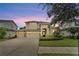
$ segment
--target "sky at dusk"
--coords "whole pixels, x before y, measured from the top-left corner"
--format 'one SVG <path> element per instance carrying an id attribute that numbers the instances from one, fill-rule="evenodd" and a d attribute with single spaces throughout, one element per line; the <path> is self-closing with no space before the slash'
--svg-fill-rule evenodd
<path id="1" fill-rule="evenodd" d="M 31 3 L 33 4 L 29 3 L 22 3 L 24 4 L 20 3 L 14 4 L 9 3 L 8 5 L 8 3 L 2 4 L 4 3 L 1 4 L 0 2 L 0 19 L 7 20 L 14 20 L 16 24 L 20 27 L 24 26 L 25 25 L 24 22 L 29 21 L 33 21 L 31 20 L 36 21 L 51 21 L 46 19 L 48 19 L 47 15 L 46 10 L 42 10 L 43 6 L 40 6 L 42 5 Z"/>

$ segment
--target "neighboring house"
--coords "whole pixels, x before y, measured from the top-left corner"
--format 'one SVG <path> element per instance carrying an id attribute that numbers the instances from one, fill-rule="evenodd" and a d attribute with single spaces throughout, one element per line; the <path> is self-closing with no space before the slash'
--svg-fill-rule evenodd
<path id="1" fill-rule="evenodd" d="M 5 28 L 6 32 L 7 33 L 5 37 L 7 38 L 11 38 L 16 36 L 17 26 L 13 20 L 0 20 L 0 27 L 1 27 Z"/>
<path id="2" fill-rule="evenodd" d="M 77 28 L 79 28 L 79 20 L 72 20 L 74 21 L 70 21 L 63 24 L 60 28 L 62 30 L 61 33 L 62 35 L 66 36 L 70 36 L 71 34 L 71 33 L 65 30 L 62 29 L 67 29 L 72 27 Z M 77 32 L 76 34 L 78 34 Z"/>

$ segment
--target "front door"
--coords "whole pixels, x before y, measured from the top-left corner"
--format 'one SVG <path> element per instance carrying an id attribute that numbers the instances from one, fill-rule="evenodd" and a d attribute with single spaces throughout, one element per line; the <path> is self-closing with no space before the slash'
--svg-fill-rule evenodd
<path id="1" fill-rule="evenodd" d="M 43 28 L 42 32 L 42 36 L 45 37 L 47 33 L 47 29 L 45 28 Z"/>

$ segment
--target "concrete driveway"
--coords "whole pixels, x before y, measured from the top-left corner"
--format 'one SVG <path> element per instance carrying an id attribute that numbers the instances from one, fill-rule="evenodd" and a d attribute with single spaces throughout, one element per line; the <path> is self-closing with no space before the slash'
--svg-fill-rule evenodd
<path id="1" fill-rule="evenodd" d="M 33 37 L 26 38 L 28 37 L 20 37 L 15 39 L 9 40 L 5 40 L 7 41 L 0 42 L 0 55 L 3 56 L 36 56 L 38 51 L 39 37 L 31 38 Z"/>

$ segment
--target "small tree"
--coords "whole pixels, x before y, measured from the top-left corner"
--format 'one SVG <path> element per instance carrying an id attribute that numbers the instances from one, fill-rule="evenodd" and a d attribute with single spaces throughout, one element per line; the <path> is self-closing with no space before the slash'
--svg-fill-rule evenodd
<path id="1" fill-rule="evenodd" d="M 61 28 L 57 27 L 55 32 L 54 33 L 55 38 L 56 37 L 60 37 L 61 36 L 60 33 L 60 29 Z"/>
<path id="2" fill-rule="evenodd" d="M 3 39 L 5 37 L 6 33 L 5 29 L 1 27 L 0 28 L 0 39 Z"/>
<path id="3" fill-rule="evenodd" d="M 59 37 L 60 33 L 59 31 L 55 31 L 54 33 L 54 37 Z"/>

